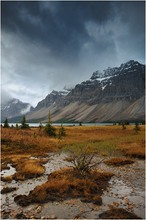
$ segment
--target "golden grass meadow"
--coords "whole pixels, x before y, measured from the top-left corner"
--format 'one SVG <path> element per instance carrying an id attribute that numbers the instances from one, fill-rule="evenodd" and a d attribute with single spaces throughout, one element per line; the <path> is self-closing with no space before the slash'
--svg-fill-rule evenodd
<path id="1" fill-rule="evenodd" d="M 100 156 L 105 157 L 111 156 L 116 157 L 109 160 L 106 164 L 120 165 L 133 162 L 131 158 L 145 158 L 145 147 L 144 140 L 145 142 L 144 127 L 142 124 L 140 127 L 140 131 L 136 133 L 134 130 L 134 125 L 129 125 L 123 130 L 121 126 L 117 125 L 112 126 L 97 126 L 92 127 L 86 126 L 81 126 L 65 127 L 66 132 L 66 136 L 61 139 L 49 137 L 44 131 L 43 129 L 35 128 L 26 129 L 6 128 L 1 128 L 1 141 L 2 149 L 1 153 L 2 169 L 6 169 L 9 162 L 16 168 L 17 172 L 15 175 L 2 178 L 5 182 L 6 181 L 14 179 L 19 180 L 24 180 L 27 178 L 31 178 L 36 177 L 42 175 L 45 171 L 43 164 L 47 162 L 47 159 L 43 159 L 31 160 L 30 157 L 35 156 L 44 156 L 51 152 L 58 152 L 62 150 L 67 151 L 73 151 L 78 153 L 79 148 L 83 149 L 88 147 L 88 153 L 94 153 Z M 128 159 L 120 158 L 125 155 Z M 56 127 L 57 131 L 60 128 Z"/>
<path id="2" fill-rule="evenodd" d="M 94 169 L 88 169 L 92 159 L 92 155 L 98 158 L 103 158 L 105 165 L 118 167 L 128 164 L 133 164 L 135 159 L 143 160 L 145 157 L 145 129 L 144 125 L 140 125 L 140 131 L 135 131 L 135 125 L 128 125 L 124 129 L 119 125 L 111 125 L 109 126 L 64 126 L 66 135 L 61 138 L 57 137 L 53 138 L 49 136 L 45 133 L 44 128 L 32 128 L 26 129 L 14 128 L 1 128 L 1 160 L 2 164 L 1 169 L 4 170 L 9 169 L 8 164 L 11 164 L 16 170 L 15 174 L 6 177 L 2 177 L 2 181 L 10 183 L 12 180 L 19 181 L 23 181 L 34 178 L 37 178 L 41 176 L 45 173 L 45 165 L 49 160 L 49 154 L 52 153 L 56 154 L 60 152 L 63 152 L 67 154 L 73 152 L 74 156 L 70 156 L 65 160 L 75 165 L 72 167 L 66 167 L 48 174 L 48 180 L 41 185 L 37 186 L 27 195 L 18 195 L 14 198 L 14 202 L 22 207 L 35 203 L 42 203 L 56 201 L 62 201 L 71 198 L 73 199 L 80 198 L 82 202 L 91 202 L 99 206 L 102 206 L 102 195 L 104 190 L 106 190 L 109 181 L 114 174 L 111 172 L 101 171 L 98 166 Z M 12 187 L 4 187 L 3 192 L 0 193 L 8 193 L 16 189 Z M 59 126 L 56 126 L 56 131 L 59 132 Z M 125 216 L 128 215 L 127 212 L 123 211 Z M 81 156 L 80 155 L 81 152 L 85 152 Z M 122 213 L 120 209 L 118 213 Z"/>
<path id="3" fill-rule="evenodd" d="M 104 155 L 112 154 L 116 154 L 118 151 L 125 155 L 132 157 L 144 158 L 145 154 L 145 136 L 144 125 L 140 125 L 140 131 L 136 133 L 134 130 L 134 125 L 128 125 L 124 131 L 120 125 L 114 125 L 112 126 L 97 126 L 92 127 L 88 126 L 81 126 L 65 127 L 66 133 L 67 135 L 61 139 L 49 137 L 44 133 L 43 129 L 41 130 L 38 128 L 24 129 L 6 128 L 2 128 L 1 131 L 2 156 L 2 160 L 12 158 L 24 157 L 28 155 L 44 155 L 50 152 L 56 152 L 62 149 L 68 149 L 72 148 L 77 149 L 79 145 L 84 148 L 88 146 L 91 150 L 99 153 Z M 55 128 L 58 130 L 58 127 Z"/>

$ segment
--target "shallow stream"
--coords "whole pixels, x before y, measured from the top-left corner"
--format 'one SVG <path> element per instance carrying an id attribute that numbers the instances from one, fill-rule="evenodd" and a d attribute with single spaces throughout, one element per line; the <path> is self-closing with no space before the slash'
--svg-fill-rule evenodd
<path id="1" fill-rule="evenodd" d="M 67 154 L 62 153 L 60 154 L 49 154 L 49 161 L 44 165 L 46 169 L 45 174 L 41 177 L 27 180 L 23 181 L 14 181 L 14 179 L 11 183 L 1 182 L 1 188 L 8 187 L 16 187 L 18 190 L 6 194 L 2 194 L 1 199 L 1 206 L 2 212 L 9 212 L 9 219 L 12 219 L 16 213 L 22 212 L 31 218 L 57 218 L 61 219 L 74 218 L 98 218 L 99 214 L 107 210 L 112 207 L 124 208 L 129 211 L 134 213 L 140 217 L 144 219 L 145 215 L 144 210 L 144 201 L 145 191 L 144 193 L 145 183 L 144 177 L 145 173 L 144 166 L 144 161 L 138 160 L 133 164 L 122 167 L 109 167 L 103 163 L 99 166 L 101 170 L 113 172 L 116 176 L 113 176 L 109 182 L 109 186 L 103 193 L 102 198 L 103 202 L 102 206 L 98 206 L 91 203 L 84 203 L 79 199 L 69 199 L 62 202 L 50 202 L 42 204 L 36 204 L 30 205 L 24 208 L 17 205 L 14 201 L 14 197 L 21 194 L 26 195 L 38 185 L 44 184 L 47 180 L 47 175 L 54 171 L 67 166 L 70 166 L 70 163 L 64 160 Z M 16 171 L 9 163 L 10 170 L 2 171 L 3 176 L 13 175 Z"/>

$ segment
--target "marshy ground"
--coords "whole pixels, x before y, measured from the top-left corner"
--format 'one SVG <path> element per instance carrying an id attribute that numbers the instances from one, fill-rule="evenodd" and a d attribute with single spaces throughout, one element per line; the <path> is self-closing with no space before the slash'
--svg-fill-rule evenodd
<path id="1" fill-rule="evenodd" d="M 124 219 L 133 218 L 145 218 L 144 207 L 145 196 L 144 192 L 145 184 L 145 171 L 144 160 L 145 156 L 144 133 L 144 126 L 140 126 L 140 131 L 134 132 L 134 126 L 129 125 L 123 130 L 121 126 L 111 126 L 89 127 L 81 126 L 69 127 L 65 127 L 66 131 L 66 136 L 61 139 L 48 137 L 42 129 L 36 128 L 27 129 L 23 130 L 19 129 L 11 128 L 6 129 L 2 128 L 2 156 L 1 154 L 2 170 L 1 196 L 2 219 L 13 219 L 21 218 L 25 219 L 38 218 L 51 219 L 55 218 L 60 219 L 77 219 L 115 218 Z M 84 148 L 88 149 L 88 154 L 94 154 L 93 162 L 102 161 L 82 176 L 73 169 L 70 160 L 66 160 L 73 151 L 77 156 L 81 148 L 84 152 Z"/>

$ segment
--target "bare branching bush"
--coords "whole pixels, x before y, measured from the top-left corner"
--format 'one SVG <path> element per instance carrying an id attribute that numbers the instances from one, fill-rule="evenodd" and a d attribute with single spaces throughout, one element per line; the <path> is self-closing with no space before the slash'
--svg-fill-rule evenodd
<path id="1" fill-rule="evenodd" d="M 104 159 L 103 159 L 99 161 L 97 155 L 97 153 L 93 152 L 87 147 L 84 148 L 79 146 L 77 151 L 69 150 L 69 155 L 65 160 L 71 163 L 73 168 L 76 173 L 82 176 L 84 176 L 90 173 L 91 169 L 97 168 L 95 167 L 100 164 Z"/>

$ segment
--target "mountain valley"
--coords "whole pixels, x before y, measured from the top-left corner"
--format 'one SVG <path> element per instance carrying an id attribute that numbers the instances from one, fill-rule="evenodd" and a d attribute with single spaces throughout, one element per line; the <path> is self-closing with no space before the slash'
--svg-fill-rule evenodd
<path id="1" fill-rule="evenodd" d="M 46 122 L 48 117 L 48 112 L 51 111 L 51 118 L 53 122 L 99 122 L 131 121 L 144 121 L 145 109 L 145 66 L 134 60 L 129 61 L 120 65 L 120 67 L 108 68 L 102 71 L 97 71 L 93 73 L 90 79 L 76 85 L 73 89 L 60 91 L 56 91 L 54 90 L 49 94 L 43 100 L 39 102 L 35 108 L 31 107 L 31 105 L 27 103 L 23 103 L 18 100 L 13 100 L 5 106 L 2 106 L 2 121 L 7 117 L 12 121 L 19 121 L 22 114 L 26 114 L 26 118 L 28 122 Z"/>

